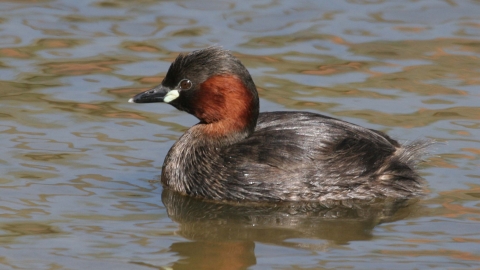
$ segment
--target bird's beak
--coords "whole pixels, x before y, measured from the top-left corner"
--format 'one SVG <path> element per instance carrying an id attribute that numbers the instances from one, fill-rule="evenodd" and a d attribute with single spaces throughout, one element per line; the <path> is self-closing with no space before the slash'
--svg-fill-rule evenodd
<path id="1" fill-rule="evenodd" d="M 143 92 L 136 95 L 132 98 L 130 98 L 128 102 L 133 103 L 146 103 L 163 102 L 168 103 L 172 101 L 177 98 L 179 94 L 178 90 L 174 89 L 170 89 L 162 85 L 158 85 L 158 86 Z"/>

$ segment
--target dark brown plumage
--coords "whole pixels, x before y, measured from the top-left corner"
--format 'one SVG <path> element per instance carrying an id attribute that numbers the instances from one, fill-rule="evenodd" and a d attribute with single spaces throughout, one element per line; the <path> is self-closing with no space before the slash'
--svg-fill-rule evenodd
<path id="1" fill-rule="evenodd" d="M 314 201 L 356 199 L 371 199 L 377 197 L 407 198 L 423 194 L 422 180 L 414 170 L 414 165 L 429 142 L 419 141 L 403 146 L 382 132 L 365 128 L 343 121 L 318 114 L 303 112 L 275 112 L 259 113 L 258 93 L 250 75 L 242 63 L 228 52 L 218 47 L 210 47 L 205 49 L 179 55 L 170 67 L 161 85 L 137 95 L 129 101 L 138 103 L 155 102 L 166 102 L 197 117 L 201 121 L 184 133 L 172 147 L 165 159 L 162 174 L 162 182 L 165 187 L 187 195 L 216 200 L 253 201 Z"/>

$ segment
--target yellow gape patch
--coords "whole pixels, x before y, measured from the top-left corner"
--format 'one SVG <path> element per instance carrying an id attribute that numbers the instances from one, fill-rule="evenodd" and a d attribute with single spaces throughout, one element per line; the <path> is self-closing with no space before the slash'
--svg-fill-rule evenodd
<path id="1" fill-rule="evenodd" d="M 177 90 L 172 90 L 167 93 L 167 94 L 164 98 L 164 102 L 167 103 L 168 103 L 174 100 L 179 97 L 179 91 Z"/>

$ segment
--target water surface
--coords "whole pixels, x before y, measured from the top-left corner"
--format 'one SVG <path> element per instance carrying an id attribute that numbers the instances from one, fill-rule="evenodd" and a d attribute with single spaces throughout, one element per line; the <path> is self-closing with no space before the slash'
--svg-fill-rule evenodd
<path id="1" fill-rule="evenodd" d="M 2 142 L 0 161 L 0 269 L 210 269 L 381 269 L 474 268 L 480 266 L 480 16 L 480 5 L 478 1 L 203 1 L 71 1 L 67 0 L 37 1 L 0 1 L 0 137 Z M 159 179 L 164 156 L 176 139 L 197 120 L 164 104 L 130 104 L 126 102 L 131 96 L 161 82 L 170 63 L 178 53 L 205 47 L 216 43 L 232 51 L 249 69 L 259 90 L 262 111 L 297 110 L 317 112 L 383 131 L 403 142 L 428 137 L 439 141 L 421 168 L 429 189 L 429 195 L 394 212 L 392 204 L 375 202 L 358 208 L 344 207 L 321 210 L 311 205 L 219 205 L 181 197 L 163 191 Z"/>

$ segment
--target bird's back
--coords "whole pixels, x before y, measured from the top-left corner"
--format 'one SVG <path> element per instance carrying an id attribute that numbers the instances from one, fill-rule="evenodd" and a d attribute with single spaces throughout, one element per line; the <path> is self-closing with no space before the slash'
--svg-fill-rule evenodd
<path id="1" fill-rule="evenodd" d="M 382 132 L 371 130 L 346 122 L 317 114 L 305 112 L 271 112 L 260 114 L 255 132 L 246 139 L 225 148 L 222 153 L 225 175 L 228 175 L 226 191 L 232 199 L 269 200 L 286 200 L 290 201 L 305 200 L 348 199 L 352 198 L 365 199 L 376 197 L 407 197 L 422 194 L 421 178 L 413 170 L 417 157 L 428 143 L 420 142 L 402 146 Z"/>

